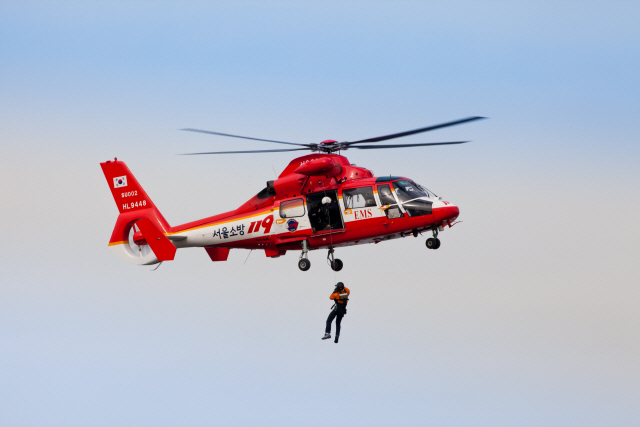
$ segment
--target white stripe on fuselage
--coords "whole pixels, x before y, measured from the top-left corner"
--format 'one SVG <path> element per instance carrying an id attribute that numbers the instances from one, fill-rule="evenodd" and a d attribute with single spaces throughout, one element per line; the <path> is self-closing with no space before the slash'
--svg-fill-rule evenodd
<path id="1" fill-rule="evenodd" d="M 278 209 L 269 210 L 255 216 L 217 223 L 181 232 L 172 233 L 173 236 L 187 236 L 186 240 L 172 241 L 176 247 L 198 247 L 214 245 L 224 245 L 252 239 L 274 235 L 290 235 L 287 222 L 292 219 L 298 222 L 296 231 L 310 229 L 308 207 L 305 202 L 305 213 L 302 217 L 290 218 L 280 218 Z M 375 206 L 359 208 L 345 209 L 342 198 L 339 198 L 339 205 L 344 224 L 377 218 L 386 219 L 386 215 L 380 206 Z M 446 206 L 442 201 L 421 197 L 421 199 L 432 201 L 434 207 Z M 378 204 L 381 202 L 376 200 Z"/>

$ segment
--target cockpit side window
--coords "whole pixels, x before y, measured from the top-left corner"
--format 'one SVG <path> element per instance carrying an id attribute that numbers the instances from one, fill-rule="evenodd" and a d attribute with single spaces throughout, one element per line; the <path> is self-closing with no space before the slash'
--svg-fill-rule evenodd
<path id="1" fill-rule="evenodd" d="M 377 206 L 375 199 L 373 195 L 373 190 L 371 186 L 365 187 L 350 189 L 343 190 L 342 193 L 345 209 L 351 209 L 369 207 L 373 207 Z"/>
<path id="2" fill-rule="evenodd" d="M 380 198 L 381 203 L 384 205 L 391 205 L 396 204 L 395 198 L 393 196 L 390 188 L 389 185 L 385 184 L 386 185 L 378 185 L 377 190 L 378 188 L 378 194 Z"/>
<path id="3" fill-rule="evenodd" d="M 399 218 L 402 217 L 402 213 L 393 195 L 389 185 L 385 184 L 386 185 L 378 185 L 377 189 L 378 191 L 378 195 L 382 204 L 382 208 L 389 219 Z"/>

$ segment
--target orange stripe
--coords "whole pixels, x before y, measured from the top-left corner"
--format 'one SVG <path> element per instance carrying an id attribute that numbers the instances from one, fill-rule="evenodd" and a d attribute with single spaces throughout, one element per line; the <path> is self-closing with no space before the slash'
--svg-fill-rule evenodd
<path id="1" fill-rule="evenodd" d="M 264 211 L 260 213 L 245 216 L 238 218 L 213 223 L 200 226 L 194 227 L 179 231 L 175 232 L 165 233 L 165 235 L 172 235 L 182 233 L 193 230 L 210 227 L 226 223 L 237 221 L 254 217 L 274 212 L 276 208 L 273 208 L 268 211 Z M 109 243 L 109 246 L 117 245 L 122 244 L 128 244 L 130 241 L 120 241 L 118 242 Z"/>
<path id="2" fill-rule="evenodd" d="M 274 212 L 276 208 L 273 208 L 268 211 L 264 211 L 260 213 L 250 215 L 238 218 L 222 221 L 190 228 L 183 230 L 175 232 L 166 233 L 166 235 L 172 235 L 181 233 L 198 229 L 210 227 L 226 223 L 238 221 L 270 213 Z"/>

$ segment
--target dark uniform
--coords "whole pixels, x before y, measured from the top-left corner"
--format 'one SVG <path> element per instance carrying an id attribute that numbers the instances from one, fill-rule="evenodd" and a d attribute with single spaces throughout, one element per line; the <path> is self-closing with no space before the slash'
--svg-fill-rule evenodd
<path id="1" fill-rule="evenodd" d="M 344 286 L 343 282 L 339 282 L 336 286 L 335 292 L 330 295 L 330 299 L 335 301 L 335 304 L 327 319 L 326 323 L 325 336 L 321 339 L 327 339 L 331 337 L 331 326 L 334 319 L 336 319 L 336 330 L 335 343 L 337 343 L 339 339 L 342 318 L 347 312 L 346 307 L 348 302 L 348 298 L 350 294 L 350 290 Z"/>
<path id="2" fill-rule="evenodd" d="M 330 230 L 336 228 L 340 227 L 335 225 L 339 217 L 339 211 L 338 206 L 336 202 L 332 200 L 331 203 L 325 204 L 322 205 L 322 214 L 324 223 L 326 224 L 323 229 Z"/>

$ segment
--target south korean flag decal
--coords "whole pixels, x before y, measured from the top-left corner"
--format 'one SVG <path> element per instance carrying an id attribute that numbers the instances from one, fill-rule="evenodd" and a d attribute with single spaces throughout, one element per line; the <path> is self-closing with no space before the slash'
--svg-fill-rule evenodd
<path id="1" fill-rule="evenodd" d="M 114 180 L 114 188 L 126 187 L 127 185 L 127 177 L 125 176 L 121 176 L 119 177 L 115 177 Z"/>

